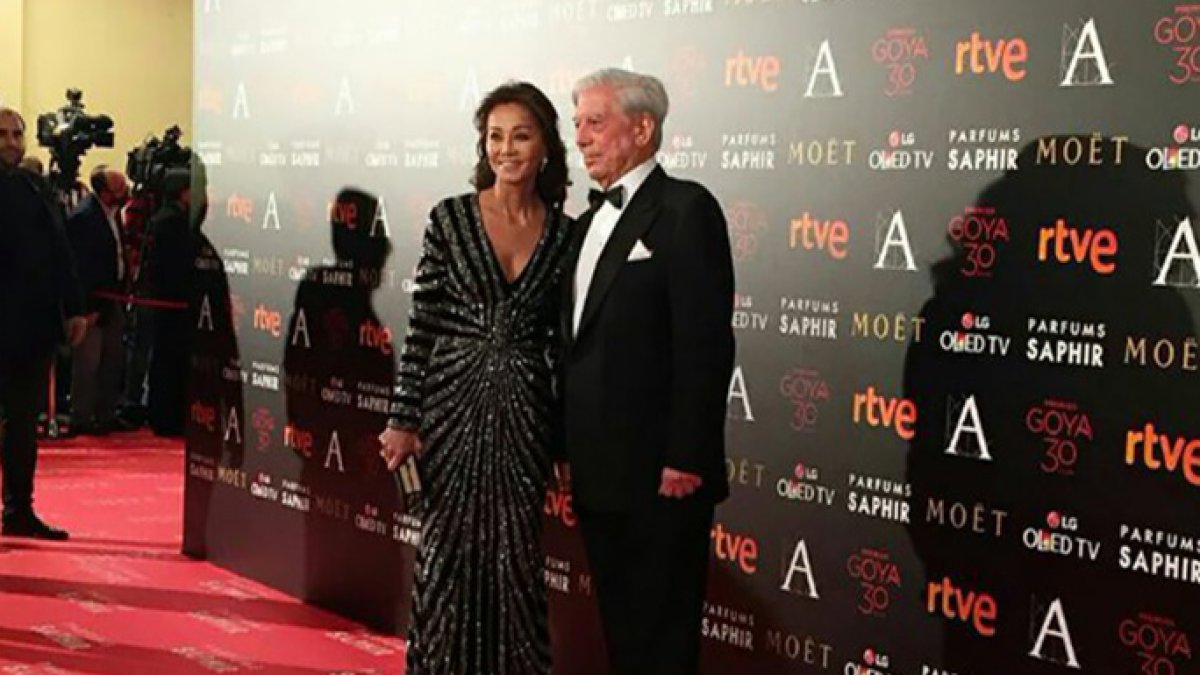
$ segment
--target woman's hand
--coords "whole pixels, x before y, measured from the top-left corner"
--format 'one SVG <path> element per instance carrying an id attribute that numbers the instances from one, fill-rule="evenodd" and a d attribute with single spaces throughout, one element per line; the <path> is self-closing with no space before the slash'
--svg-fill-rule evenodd
<path id="1" fill-rule="evenodd" d="M 417 455 L 423 450 L 423 446 L 418 435 L 415 431 L 388 427 L 379 437 L 382 447 L 380 454 L 386 463 L 389 470 L 394 470 L 413 456 Z"/>

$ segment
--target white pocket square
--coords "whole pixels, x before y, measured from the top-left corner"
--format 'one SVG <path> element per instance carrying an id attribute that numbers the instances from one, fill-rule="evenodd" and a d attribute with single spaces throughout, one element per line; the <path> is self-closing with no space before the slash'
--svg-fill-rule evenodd
<path id="1" fill-rule="evenodd" d="M 645 246 L 643 242 L 639 240 L 635 244 L 628 257 L 626 262 L 634 262 L 651 259 L 653 255 L 653 252 Z"/>

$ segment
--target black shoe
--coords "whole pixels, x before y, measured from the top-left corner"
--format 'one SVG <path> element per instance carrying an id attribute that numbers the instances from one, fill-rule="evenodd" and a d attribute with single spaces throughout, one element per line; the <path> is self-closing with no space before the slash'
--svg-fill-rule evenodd
<path id="1" fill-rule="evenodd" d="M 69 532 L 53 527 L 43 522 L 35 514 L 26 516 L 4 519 L 1 532 L 5 536 L 39 539 L 53 541 L 66 541 L 69 537 Z"/>

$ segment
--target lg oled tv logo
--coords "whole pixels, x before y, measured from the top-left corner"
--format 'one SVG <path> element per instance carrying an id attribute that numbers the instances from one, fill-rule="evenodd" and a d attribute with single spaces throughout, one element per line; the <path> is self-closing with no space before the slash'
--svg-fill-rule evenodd
<path id="1" fill-rule="evenodd" d="M 1155 42 L 1170 51 L 1173 62 L 1167 73 L 1169 81 L 1177 85 L 1188 85 L 1200 83 L 1200 4 L 1176 5 L 1173 13 L 1162 17 L 1154 24 L 1153 35 Z"/>
<path id="2" fill-rule="evenodd" d="M 960 318 L 957 327 L 944 330 L 939 337 L 939 347 L 945 352 L 956 354 L 996 356 L 1006 356 L 1011 345 L 1011 337 L 996 333 L 993 327 L 993 319 L 988 316 L 972 312 L 966 312 Z"/>
<path id="3" fill-rule="evenodd" d="M 733 305 L 734 309 L 731 321 L 733 328 L 740 330 L 749 330 L 759 332 L 766 331 L 770 317 L 767 313 L 755 311 L 755 303 L 753 295 L 735 294 Z"/>
<path id="4" fill-rule="evenodd" d="M 950 237 L 961 249 L 960 273 L 967 278 L 986 278 L 992 276 L 998 257 L 999 250 L 1011 240 L 1007 220 L 993 208 L 985 206 L 972 206 L 950 220 L 947 230 Z"/>
<path id="5" fill-rule="evenodd" d="M 885 68 L 887 73 L 887 83 L 884 89 L 885 94 L 889 96 L 901 96 L 913 93 L 920 66 L 929 61 L 929 52 L 924 37 L 910 26 L 890 29 L 872 44 L 871 54 L 874 61 Z"/>
<path id="6" fill-rule="evenodd" d="M 846 663 L 844 670 L 845 675 L 892 675 L 890 657 L 884 653 L 874 649 L 866 649 L 863 654 L 860 661 L 850 661 Z"/>
<path id="7" fill-rule="evenodd" d="M 916 133 L 911 131 L 892 130 L 888 135 L 885 143 L 885 147 L 872 150 L 868 157 L 868 165 L 872 170 L 890 171 L 927 170 L 933 167 L 934 154 L 932 150 L 922 149 L 918 143 Z"/>
<path id="8" fill-rule="evenodd" d="M 1200 127 L 1195 127 L 1184 124 L 1178 124 L 1172 130 L 1170 135 L 1173 145 L 1151 148 L 1147 151 L 1146 164 L 1149 169 L 1160 171 L 1189 170 L 1200 170 L 1200 147 L 1196 146 L 1200 141 Z"/>
<path id="9" fill-rule="evenodd" d="M 1101 548 L 1101 542 L 1081 536 L 1080 532 L 1079 517 L 1056 511 L 1047 514 L 1044 527 L 1030 527 L 1025 529 L 1022 536 L 1022 542 L 1028 550 L 1065 557 L 1076 558 L 1083 561 L 1094 562 L 1098 560 Z"/>
<path id="10" fill-rule="evenodd" d="M 821 482 L 821 470 L 815 466 L 799 463 L 795 466 L 791 475 L 780 478 L 776 484 L 776 491 L 779 497 L 788 501 L 815 504 L 825 507 L 833 506 L 836 490 L 827 486 Z"/>

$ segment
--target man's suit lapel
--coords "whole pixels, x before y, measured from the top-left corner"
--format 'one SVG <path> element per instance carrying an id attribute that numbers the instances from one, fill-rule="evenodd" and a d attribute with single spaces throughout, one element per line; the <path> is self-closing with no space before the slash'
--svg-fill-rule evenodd
<path id="1" fill-rule="evenodd" d="M 625 208 L 601 254 L 588 291 L 577 336 L 582 335 L 595 315 L 637 241 L 641 238 L 653 223 L 659 208 L 661 188 L 667 177 L 662 168 L 657 166 L 637 191 L 632 200 Z"/>

